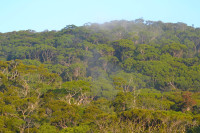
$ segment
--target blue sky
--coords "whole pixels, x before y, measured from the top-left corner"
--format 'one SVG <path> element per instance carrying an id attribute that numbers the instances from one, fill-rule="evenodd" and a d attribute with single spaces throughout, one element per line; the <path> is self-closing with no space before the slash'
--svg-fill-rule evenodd
<path id="1" fill-rule="evenodd" d="M 200 0 L 0 0 L 0 32 L 4 33 L 5 32 L 24 30 L 31 29 L 36 31 L 53 30 L 59 30 L 70 24 L 74 24 L 80 26 L 84 24 L 89 22 L 94 23 L 100 23 L 107 22 L 113 20 L 134 20 L 139 18 L 143 18 L 145 20 L 159 21 L 176 23 L 177 22 L 182 22 L 188 24 L 190 27 L 193 23 L 195 27 L 200 27 Z"/>

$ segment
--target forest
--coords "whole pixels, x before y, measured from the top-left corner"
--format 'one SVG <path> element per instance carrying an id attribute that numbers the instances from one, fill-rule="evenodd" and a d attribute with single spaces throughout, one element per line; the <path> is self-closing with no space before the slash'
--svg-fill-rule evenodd
<path id="1" fill-rule="evenodd" d="M 159 21 L 148 21 L 141 19 L 137 19 L 132 21 L 118 20 L 107 22 L 103 24 L 91 23 L 87 23 L 82 26 L 69 25 L 58 31 L 48 31 L 38 32 L 31 30 L 16 31 L 4 33 L 0 33 L 0 133 L 144 133 L 195 133 L 200 132 L 200 28 L 193 27 L 181 22 L 177 23 L 166 23 Z"/>

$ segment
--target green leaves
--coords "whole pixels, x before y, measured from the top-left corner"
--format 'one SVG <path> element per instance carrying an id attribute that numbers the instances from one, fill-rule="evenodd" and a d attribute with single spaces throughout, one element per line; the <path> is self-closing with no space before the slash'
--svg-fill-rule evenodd
<path id="1" fill-rule="evenodd" d="M 47 107 L 52 110 L 50 121 L 52 124 L 53 125 L 54 125 L 60 128 L 68 128 L 66 127 L 76 126 L 78 123 L 79 118 L 78 109 L 77 110 L 76 106 L 70 105 L 65 102 L 57 100 L 55 101 L 51 101 L 51 103 L 49 103 Z"/>
<path id="2" fill-rule="evenodd" d="M 115 50 L 115 56 L 121 61 L 125 60 L 126 58 L 131 57 L 133 56 L 133 52 L 131 51 L 135 50 L 135 48 L 134 43 L 130 40 L 124 39 L 120 39 L 122 40 L 118 40 L 111 43 L 111 44 Z"/>
<path id="3" fill-rule="evenodd" d="M 81 80 L 76 80 L 78 81 L 72 81 L 66 82 L 62 84 L 62 87 L 67 89 L 69 91 L 80 91 L 78 90 L 85 92 L 85 91 L 89 91 L 90 86 L 90 82 Z"/>
<path id="4" fill-rule="evenodd" d="M 5 33 L 0 33 L 0 66 L 0 132 L 36 132 L 68 132 L 86 133 L 93 132 L 173 132 L 184 132 L 188 129 L 198 130 L 199 122 L 200 97 L 198 92 L 200 87 L 200 62 L 199 58 L 200 38 L 200 30 L 186 25 L 182 23 L 173 24 L 169 23 L 146 21 L 142 19 L 138 19 L 134 21 L 114 21 L 100 25 L 101 24 L 86 24 L 82 26 L 69 25 L 60 31 L 47 31 L 38 33 L 30 30 L 24 31 Z"/>
<path id="5" fill-rule="evenodd" d="M 177 57 L 182 57 L 183 53 L 187 48 L 188 47 L 182 44 L 176 43 L 171 43 L 173 44 L 166 45 L 162 48 L 162 52 L 165 52 L 163 53 L 167 52 L 171 54 L 172 56 Z"/>
<path id="6" fill-rule="evenodd" d="M 56 133 L 57 131 L 56 127 L 51 125 L 47 123 L 43 123 L 45 124 L 41 125 L 38 131 L 38 133 Z"/>

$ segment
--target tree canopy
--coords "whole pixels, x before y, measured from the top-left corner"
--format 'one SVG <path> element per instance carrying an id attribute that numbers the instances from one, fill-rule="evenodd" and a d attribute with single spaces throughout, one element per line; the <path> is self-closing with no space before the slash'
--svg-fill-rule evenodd
<path id="1" fill-rule="evenodd" d="M 138 19 L 133 21 L 127 21 L 123 20 L 110 22 L 102 24 L 90 23 L 92 24 L 82 26 L 68 25 L 59 31 L 53 31 L 35 32 L 31 30 L 5 33 L 0 33 L 0 133 L 42 133 L 46 132 L 51 133 L 57 132 L 64 133 L 125 132 L 194 132 L 199 131 L 200 121 L 200 29 L 189 26 L 183 23 L 164 23 L 160 21 L 146 21 L 142 19 Z"/>

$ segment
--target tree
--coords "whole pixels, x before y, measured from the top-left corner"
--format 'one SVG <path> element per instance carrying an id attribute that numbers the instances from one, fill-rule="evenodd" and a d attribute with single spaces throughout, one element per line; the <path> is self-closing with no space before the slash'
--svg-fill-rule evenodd
<path id="1" fill-rule="evenodd" d="M 73 102 L 73 104 L 78 104 L 76 105 L 84 104 L 88 104 L 86 103 L 90 102 L 90 98 L 88 94 L 87 94 L 90 90 L 90 82 L 81 80 L 76 80 L 78 81 L 69 81 L 62 84 L 62 87 L 66 89 L 67 93 L 67 95 L 65 97 L 68 103 L 68 104 L 72 104 L 70 103 Z"/>
<path id="2" fill-rule="evenodd" d="M 164 53 L 167 52 L 171 54 L 171 55 L 175 57 L 179 57 L 179 58 L 183 56 L 183 53 L 187 48 L 188 47 L 182 44 L 176 43 L 171 43 L 173 44 L 165 45 L 162 49 L 162 50 Z"/>
<path id="3" fill-rule="evenodd" d="M 182 95 L 183 98 L 182 109 L 183 112 L 187 111 L 191 111 L 192 107 L 197 103 L 191 98 L 192 93 L 190 92 L 184 92 Z"/>
<path id="4" fill-rule="evenodd" d="M 47 123 L 43 123 L 45 124 L 41 125 L 38 131 L 38 133 L 56 133 L 57 131 L 56 127 L 51 125 Z"/>
<path id="5" fill-rule="evenodd" d="M 135 49 L 134 43 L 130 40 L 124 39 L 120 39 L 122 40 L 118 40 L 111 43 L 111 44 L 115 50 L 115 54 L 114 55 L 120 60 L 118 61 L 123 61 L 127 58 L 132 57 L 133 53 L 133 49 L 134 51 Z"/>
<path id="6" fill-rule="evenodd" d="M 73 105 L 70 105 L 66 102 L 58 100 L 52 100 L 50 104 L 49 102 L 46 106 L 48 107 L 46 108 L 51 110 L 50 117 L 51 115 L 50 120 L 51 124 L 59 128 L 60 128 L 64 129 L 69 127 L 76 126 L 78 123 L 79 117 L 81 116 L 79 116 L 77 107 Z"/>

